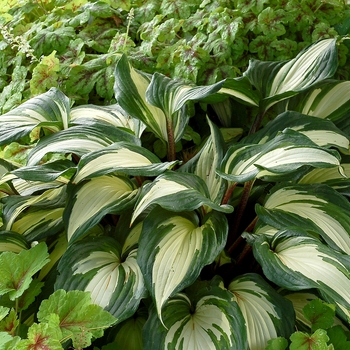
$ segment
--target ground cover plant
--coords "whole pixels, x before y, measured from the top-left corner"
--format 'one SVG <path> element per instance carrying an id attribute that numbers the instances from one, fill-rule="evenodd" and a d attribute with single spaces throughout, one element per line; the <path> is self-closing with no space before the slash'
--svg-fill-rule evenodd
<path id="1" fill-rule="evenodd" d="M 349 340 L 349 211 L 349 81 L 333 79 L 337 68 L 339 39 L 320 40 L 304 49 L 294 59 L 274 62 L 252 60 L 243 75 L 207 85 L 190 85 L 158 73 L 150 74 L 134 69 L 126 55 L 116 57 L 113 92 L 116 104 L 101 106 L 89 104 L 72 107 L 70 98 L 54 87 L 0 116 L 0 142 L 3 146 L 1 165 L 2 224 L 0 238 L 0 276 L 2 349 L 34 349 L 44 345 L 56 349 L 72 346 L 78 349 L 90 346 L 96 349 L 245 349 L 304 349 L 346 348 Z M 85 309 L 99 307 L 96 319 L 89 323 L 91 310 L 77 314 L 73 307 L 77 298 L 83 299 Z M 68 328 L 58 305 L 59 299 L 74 321 L 85 325 Z M 238 114 L 226 107 L 231 104 L 238 106 Z"/>
<path id="2" fill-rule="evenodd" d="M 115 53 L 125 52 L 134 67 L 149 73 L 160 72 L 165 75 L 201 85 L 208 85 L 229 77 L 240 76 L 246 69 L 250 58 L 265 60 L 283 60 L 292 58 L 305 47 L 319 39 L 348 34 L 350 25 L 349 5 L 340 0 L 322 0 L 295 1 L 275 0 L 271 1 L 219 0 L 204 1 L 162 0 L 125 0 L 121 1 L 111 0 L 94 1 L 80 0 L 58 0 L 22 1 L 0 0 L 0 112 L 5 113 L 31 97 L 47 91 L 50 87 L 59 87 L 76 105 L 91 103 L 103 105 L 114 103 L 113 84 L 113 74 L 117 58 Z M 349 64 L 348 43 L 339 44 L 339 60 L 338 77 L 348 79 Z"/>

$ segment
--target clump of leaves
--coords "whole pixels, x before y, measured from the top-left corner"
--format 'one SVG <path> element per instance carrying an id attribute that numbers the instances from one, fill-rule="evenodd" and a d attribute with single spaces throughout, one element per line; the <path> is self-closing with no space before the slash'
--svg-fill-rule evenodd
<path id="1" fill-rule="evenodd" d="M 135 69 L 124 54 L 116 60 L 113 91 L 117 103 L 107 106 L 89 104 L 72 107 L 71 100 L 60 90 L 54 87 L 0 116 L 0 143 L 4 146 L 15 142 L 32 146 L 24 158 L 12 160 L 11 156 L 1 162 L 1 214 L 0 249 L 21 251 L 34 241 L 46 241 L 51 261 L 41 269 L 38 278 L 45 283 L 47 299 L 59 304 L 57 293 L 77 291 L 90 292 L 92 302 L 113 316 L 116 324 L 103 339 L 99 338 L 93 345 L 110 347 L 160 349 L 175 347 L 193 349 L 264 349 L 270 339 L 280 337 L 289 339 L 297 326 L 305 320 L 299 306 L 308 298 L 302 293 L 309 293 L 334 306 L 338 322 L 345 327 L 349 327 L 350 251 L 350 206 L 348 198 L 350 167 L 348 161 L 350 143 L 348 82 L 334 79 L 338 61 L 337 48 L 342 40 L 324 39 L 310 45 L 291 60 L 277 62 L 252 60 L 242 77 L 226 79 L 210 85 L 190 85 L 159 73 L 149 74 Z M 193 130 L 200 130 L 200 145 L 183 160 L 182 153 Z M 303 339 L 327 339 L 321 328 L 303 331 L 300 327 Z M 165 147 L 164 157 L 158 156 L 148 144 L 149 133 Z M 195 113 L 200 104 L 209 105 L 207 117 Z M 44 318 L 51 326 L 55 320 Z"/>
<path id="2" fill-rule="evenodd" d="M 114 102 L 113 89 L 113 72 L 119 56 L 123 53 L 127 54 L 134 67 L 149 73 L 160 72 L 168 76 L 201 85 L 214 83 L 224 78 L 239 76 L 247 68 L 249 59 L 272 60 L 285 60 L 293 58 L 300 50 L 319 39 L 349 34 L 349 6 L 342 1 L 293 1 L 286 2 L 282 0 L 249 2 L 241 0 L 231 1 L 216 0 L 206 1 L 140 0 L 124 1 L 98 0 L 93 1 L 79 0 L 50 0 L 34 2 L 25 0 L 20 2 L 1 1 L 0 24 L 1 29 L 0 40 L 0 112 L 6 112 L 34 95 L 46 92 L 51 87 L 58 87 L 77 104 L 91 103 L 106 104 Z M 348 78 L 348 42 L 343 42 L 339 48 L 339 77 Z"/>
<path id="3" fill-rule="evenodd" d="M 109 327 L 115 322 L 115 318 L 99 306 L 91 303 L 90 293 L 79 291 L 71 291 L 57 290 L 46 300 L 41 301 L 37 314 L 38 323 L 23 321 L 26 311 L 32 307 L 36 297 L 41 293 L 44 283 L 37 278 L 33 278 L 49 261 L 49 255 L 45 243 L 40 243 L 29 249 L 24 249 L 17 253 L 10 251 L 3 252 L 0 256 L 0 337 L 2 349 L 18 349 L 25 350 L 46 348 L 55 350 L 63 349 L 63 344 L 70 340 L 75 349 L 83 349 L 90 345 L 93 339 L 101 337 L 105 329 Z"/>
<path id="4" fill-rule="evenodd" d="M 315 298 L 302 308 L 302 312 L 310 328 L 310 332 L 296 331 L 290 337 L 290 341 L 289 350 L 321 350 L 334 349 L 345 350 L 349 348 L 350 344 L 350 331 L 340 324 L 335 324 L 336 315 L 335 314 L 336 305 L 327 303 L 317 298 Z M 284 350 L 288 348 L 288 340 L 282 337 L 269 340 L 266 350 Z"/>

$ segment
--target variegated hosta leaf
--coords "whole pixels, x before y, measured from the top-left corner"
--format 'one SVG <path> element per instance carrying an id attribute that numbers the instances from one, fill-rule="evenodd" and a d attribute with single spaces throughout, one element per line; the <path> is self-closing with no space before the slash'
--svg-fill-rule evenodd
<path id="1" fill-rule="evenodd" d="M 10 251 L 15 253 L 19 253 L 21 250 L 25 249 L 29 249 L 30 247 L 27 240 L 20 234 L 16 232 L 8 231 L 1 231 L 0 234 L 0 255 L 2 251 L 3 252 Z"/>
<path id="2" fill-rule="evenodd" d="M 118 62 L 115 71 L 115 80 L 114 89 L 117 102 L 126 113 L 131 116 L 140 120 L 144 123 L 160 138 L 167 141 L 167 130 L 166 119 L 163 111 L 157 107 L 150 104 L 146 101 L 146 91 L 151 81 L 151 77 L 136 70 L 130 65 L 125 55 L 123 55 Z"/>
<path id="3" fill-rule="evenodd" d="M 107 106 L 83 105 L 73 108 L 71 112 L 71 122 L 74 124 L 82 124 L 86 123 L 86 120 L 92 119 L 99 120 L 111 124 L 115 127 L 127 129 L 133 132 L 136 137 L 140 138 L 146 126 L 138 119 L 130 117 L 118 104 Z"/>
<path id="4" fill-rule="evenodd" d="M 150 315 L 144 327 L 144 348 L 148 349 L 161 350 L 165 349 L 218 350 L 228 349 L 233 350 L 242 350 L 248 348 L 247 338 L 244 319 L 237 303 L 231 300 L 231 295 L 228 291 L 216 286 L 211 286 L 211 288 L 198 288 L 196 295 L 192 296 L 181 293 L 168 300 L 164 306 L 163 311 L 163 324 L 159 319 L 155 308 L 151 309 Z"/>
<path id="5" fill-rule="evenodd" d="M 226 242 L 228 227 L 227 220 L 224 214 L 215 211 L 211 212 L 206 216 L 202 225 L 198 221 L 198 216 L 193 212 L 182 214 L 176 214 L 156 208 L 144 219 L 139 245 L 138 262 L 143 273 L 146 285 L 155 302 L 160 319 L 162 307 L 168 298 L 194 282 L 199 275 L 203 267 L 211 263 L 224 247 Z"/>
<path id="6" fill-rule="evenodd" d="M 66 228 L 68 241 L 72 242 L 86 233 L 92 227 L 99 223 L 103 216 L 109 213 L 119 213 L 134 205 L 134 199 L 137 193 L 133 183 L 127 177 L 121 176 L 114 176 L 104 175 L 89 180 L 78 185 L 70 184 L 67 188 L 68 196 L 67 200 L 68 204 L 65 209 L 64 214 L 64 220 L 66 224 Z"/>
<path id="7" fill-rule="evenodd" d="M 20 178 L 14 177 L 16 178 L 11 179 L 12 185 L 15 190 L 22 196 L 28 196 L 32 195 L 36 193 L 42 193 L 42 192 L 50 189 L 57 188 L 61 187 L 68 183 L 67 179 L 62 177 L 61 177 L 56 180 L 50 182 L 34 181 L 30 181 L 24 180 Z M 14 176 L 16 175 L 10 174 Z M 69 170 L 68 173 L 70 172 Z"/>
<path id="8" fill-rule="evenodd" d="M 181 110 L 187 101 L 198 100 L 205 98 L 219 90 L 223 82 L 221 82 L 208 86 L 189 86 L 177 81 L 171 79 L 159 73 L 155 73 L 150 81 L 148 76 L 133 69 L 128 62 L 124 54 L 117 64 L 115 74 L 115 83 L 114 88 L 117 101 L 120 106 L 130 115 L 139 119 L 143 122 L 160 138 L 165 141 L 168 141 L 168 130 L 170 129 L 174 137 L 175 142 L 179 141 L 183 135 L 186 126 L 188 122 L 188 116 L 184 113 Z"/>
<path id="9" fill-rule="evenodd" d="M 68 183 L 68 181 L 76 171 L 76 167 L 74 163 L 67 159 L 65 160 L 60 160 L 35 166 L 28 166 L 22 167 L 12 171 L 11 173 L 14 174 L 20 178 L 29 181 L 34 181 L 49 182 L 54 181 L 59 178 L 63 181 L 62 177 L 66 178 Z"/>
<path id="10" fill-rule="evenodd" d="M 228 205 L 218 205 L 209 199 L 210 195 L 207 187 L 204 181 L 199 177 L 193 174 L 187 173 L 179 173 L 171 171 L 167 171 L 159 176 L 151 183 L 147 184 L 143 187 L 136 203 L 131 221 L 132 224 L 135 220 L 144 210 L 152 205 L 158 204 L 165 209 L 177 212 L 195 210 L 201 206 L 206 205 L 215 210 L 226 212 L 232 212 L 232 207 Z"/>
<path id="11" fill-rule="evenodd" d="M 183 106 L 189 101 L 200 100 L 205 98 L 217 92 L 223 86 L 223 81 L 207 86 L 190 86 L 178 81 L 169 78 L 161 74 L 156 72 L 153 76 L 149 86 L 146 92 L 146 98 L 147 102 L 161 109 L 164 114 L 165 119 L 161 123 L 170 124 L 173 131 L 175 142 L 179 142 L 182 137 L 188 122 L 188 116 L 180 111 Z M 180 113 L 175 113 L 179 111 Z"/>
<path id="12" fill-rule="evenodd" d="M 274 283 L 289 290 L 300 290 L 312 288 L 316 288 L 346 310 L 350 310 L 350 297 L 349 292 L 350 284 L 349 261 L 341 254 L 323 244 L 300 229 L 295 229 L 291 230 L 281 230 L 277 234 L 271 238 L 261 235 L 256 235 L 253 244 L 253 251 L 256 259 L 262 267 L 265 276 Z"/>
<path id="13" fill-rule="evenodd" d="M 260 98 L 257 92 L 253 90 L 251 85 L 246 77 L 241 77 L 239 78 L 229 78 L 225 80 L 223 86 L 218 92 L 218 94 L 225 94 L 230 96 L 234 98 L 245 104 L 252 106 L 258 106 Z"/>
<path id="14" fill-rule="evenodd" d="M 39 240 L 43 238 L 57 234 L 59 232 L 63 231 L 64 227 L 62 217 L 64 209 L 63 207 L 59 208 L 45 209 L 32 210 L 26 211 L 25 215 L 16 220 L 13 224 L 11 228 L 12 230 L 21 234 L 25 236 L 27 240 L 31 241 L 34 240 Z"/>
<path id="15" fill-rule="evenodd" d="M 346 134 L 336 127 L 330 120 L 322 119 L 305 115 L 298 112 L 290 111 L 286 111 L 278 116 L 259 131 L 245 138 L 243 143 L 251 144 L 258 143 L 262 144 L 268 142 L 285 129 L 287 128 L 295 130 L 310 138 L 314 143 L 321 147 L 336 147 L 345 152 L 349 152 L 349 139 Z"/>
<path id="16" fill-rule="evenodd" d="M 334 249 L 350 254 L 350 205 L 348 201 L 334 189 L 325 185 L 319 184 L 309 184 L 307 185 L 300 185 L 277 187 L 273 190 L 263 206 L 257 205 L 256 210 L 258 216 L 264 223 L 280 229 L 290 226 L 298 226 L 315 233 L 319 235 Z"/>
<path id="17" fill-rule="evenodd" d="M 265 111 L 274 104 L 280 101 L 295 95 L 299 92 L 305 90 L 318 82 L 326 79 L 332 77 L 337 68 L 337 62 L 336 39 L 331 38 L 318 41 L 312 44 L 299 53 L 295 58 L 285 62 L 266 62 L 255 60 L 250 61 L 248 69 L 244 74 L 257 89 L 261 93 L 263 98 L 260 103 L 261 110 Z"/>
<path id="18" fill-rule="evenodd" d="M 346 178 L 341 174 L 339 172 L 336 168 L 320 169 L 314 169 L 299 179 L 298 182 L 300 184 L 305 184 L 322 183 L 327 185 L 346 195 L 350 192 L 350 163 L 342 163 L 341 165 L 344 173 L 347 177 Z"/>
<path id="19" fill-rule="evenodd" d="M 146 290 L 144 284 L 142 274 L 136 260 L 137 250 L 133 250 L 125 257 L 118 242 L 112 238 L 108 237 L 89 237 L 81 241 L 71 244 L 61 259 L 58 266 L 59 275 L 55 284 L 55 290 L 62 289 L 69 290 L 73 290 L 77 289 L 91 292 L 92 302 L 102 307 L 116 317 L 119 323 L 134 314 L 140 302 L 141 298 L 145 297 Z"/>
<path id="20" fill-rule="evenodd" d="M 91 121 L 87 124 L 79 125 L 71 127 L 68 129 L 50 135 L 40 140 L 34 149 L 29 153 L 27 164 L 30 165 L 37 165 L 47 153 L 73 153 L 81 156 L 86 153 L 100 149 L 119 141 L 124 141 L 132 143 L 139 144 L 140 140 L 134 136 L 132 134 L 120 129 L 112 127 L 106 123 L 101 121 Z"/>
<path id="21" fill-rule="evenodd" d="M 156 176 L 175 165 L 178 161 L 162 163 L 153 153 L 142 147 L 134 144 L 123 142 L 117 142 L 105 148 L 89 153 L 81 158 L 78 164 L 77 173 L 73 181 L 74 183 L 78 183 L 83 180 L 118 171 L 128 175 L 141 176 Z"/>
<path id="22" fill-rule="evenodd" d="M 209 191 L 210 199 L 217 204 L 221 203 L 227 184 L 226 180 L 225 180 L 216 173 L 216 168 L 218 168 L 224 156 L 225 144 L 223 137 L 219 129 L 208 119 L 209 127 L 210 125 L 211 134 L 201 150 L 183 166 L 179 168 L 179 172 L 190 172 L 200 177 L 205 181 Z"/>
<path id="23" fill-rule="evenodd" d="M 252 350 L 264 350 L 267 345 L 267 341 L 280 336 L 288 338 L 294 330 L 295 315 L 292 303 L 287 300 L 275 291 L 260 275 L 249 273 L 236 278 L 229 284 L 228 289 L 233 295 L 233 300 L 236 301 L 241 310 L 246 323 L 249 347 Z"/>
<path id="24" fill-rule="evenodd" d="M 4 230 L 12 230 L 13 225 L 15 221 L 22 212 L 30 207 L 34 207 L 38 209 L 47 209 L 49 208 L 54 209 L 62 207 L 65 201 L 65 187 L 61 187 L 56 189 L 50 189 L 39 195 L 29 196 L 10 196 L 3 199 L 3 210 Z M 36 223 L 32 223 L 34 226 L 42 223 L 38 222 Z M 51 220 L 49 218 L 48 222 Z"/>
<path id="25" fill-rule="evenodd" d="M 285 175 L 290 173 L 306 165 L 322 168 L 337 167 L 341 171 L 339 154 L 335 151 L 319 147 L 306 136 L 301 133 L 290 129 L 286 129 L 271 140 L 263 144 L 237 144 L 231 147 L 226 154 L 218 171 L 221 176 L 230 181 L 241 182 L 245 182 L 257 178 L 263 179 L 267 177 L 276 181 Z"/>
<path id="26" fill-rule="evenodd" d="M 17 140 L 30 133 L 36 126 L 41 126 L 54 132 L 67 128 L 69 123 L 70 103 L 68 97 L 56 88 L 52 88 L 47 92 L 35 97 L 25 102 L 16 108 L 0 116 L 0 144 L 5 144 Z"/>
<path id="27" fill-rule="evenodd" d="M 296 96 L 288 102 L 288 109 L 300 112 L 301 113 L 320 118 L 326 118 L 333 121 L 337 120 L 345 115 L 350 109 L 350 100 L 349 96 L 350 88 L 350 81 L 327 80 L 318 84 L 314 87 Z"/>

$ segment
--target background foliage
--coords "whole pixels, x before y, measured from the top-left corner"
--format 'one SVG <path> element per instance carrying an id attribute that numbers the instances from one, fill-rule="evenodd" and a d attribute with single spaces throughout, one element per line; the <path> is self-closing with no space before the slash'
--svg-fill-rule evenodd
<path id="1" fill-rule="evenodd" d="M 45 92 L 51 87 L 58 87 L 77 104 L 91 103 L 108 104 L 114 101 L 113 90 L 113 73 L 118 53 L 126 53 L 134 67 L 150 73 L 157 71 L 171 77 L 199 84 L 211 84 L 227 77 L 240 76 L 247 67 L 250 58 L 265 60 L 283 60 L 292 58 L 302 49 L 316 40 L 348 34 L 350 23 L 349 7 L 342 0 L 322 1 L 287 1 L 282 0 L 266 1 L 228 1 L 224 0 L 194 1 L 150 0 L 146 1 L 130 0 L 118 1 L 108 0 L 98 1 L 74 0 L 13 1 L 1 0 L 0 61 L 1 65 L 0 80 L 0 110 L 4 113 L 34 95 Z M 347 79 L 349 62 L 348 45 L 347 41 L 339 46 L 339 65 L 338 76 Z"/>

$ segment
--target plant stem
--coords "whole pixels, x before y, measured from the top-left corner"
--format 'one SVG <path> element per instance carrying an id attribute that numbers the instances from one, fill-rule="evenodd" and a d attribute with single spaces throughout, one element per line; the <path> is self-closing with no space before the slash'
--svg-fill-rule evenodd
<path id="1" fill-rule="evenodd" d="M 175 161 L 176 159 L 176 154 L 175 143 L 173 127 L 171 119 L 167 118 L 166 119 L 167 132 L 168 140 L 168 150 L 167 155 L 168 161 Z"/>
<path id="2" fill-rule="evenodd" d="M 260 127 L 262 121 L 265 114 L 264 112 L 260 111 L 259 112 L 255 118 L 254 122 L 251 127 L 249 132 L 249 136 L 250 135 L 256 132 Z"/>
<path id="3" fill-rule="evenodd" d="M 233 252 L 241 245 L 244 239 L 243 239 L 241 235 L 233 242 L 233 244 L 228 248 L 227 253 L 232 256 Z M 257 215 L 247 227 L 244 231 L 245 232 L 251 232 L 254 228 L 258 219 Z"/>
<path id="4" fill-rule="evenodd" d="M 237 207 L 232 225 L 230 227 L 229 238 L 228 236 L 227 246 L 230 247 L 235 241 L 237 239 L 239 227 L 248 202 L 249 196 L 254 183 L 254 178 L 253 180 L 247 181 L 244 185 L 244 187 L 242 195 L 239 203 Z"/>
<path id="5" fill-rule="evenodd" d="M 232 194 L 238 183 L 235 183 L 228 187 L 228 189 L 226 191 L 221 204 L 223 205 L 228 203 L 229 200 Z"/>

